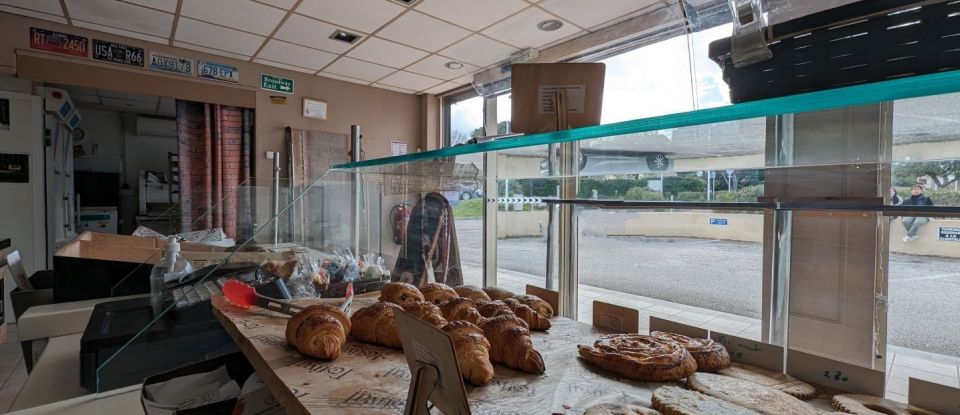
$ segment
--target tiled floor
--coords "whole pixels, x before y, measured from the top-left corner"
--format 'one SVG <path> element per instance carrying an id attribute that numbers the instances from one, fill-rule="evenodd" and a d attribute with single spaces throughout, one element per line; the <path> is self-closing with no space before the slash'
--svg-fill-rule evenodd
<path id="1" fill-rule="evenodd" d="M 17 339 L 17 332 L 15 323 L 8 326 L 8 333 L 6 341 L 0 345 L 0 413 L 6 413 L 28 377 L 19 343 Z"/>
<path id="2" fill-rule="evenodd" d="M 592 301 L 597 300 L 638 309 L 640 314 L 640 327 L 642 333 L 648 330 L 649 316 L 654 316 L 708 329 L 755 340 L 760 340 L 761 336 L 760 320 L 727 313 L 584 285 L 580 285 L 578 309 L 578 320 L 587 323 L 592 323 Z M 890 345 L 887 352 L 888 357 L 886 371 L 886 398 L 907 402 L 907 378 L 912 377 L 955 387 L 960 387 L 960 358 L 897 347 Z M 505 272 L 501 270 L 498 274 L 498 285 L 515 292 L 523 292 L 527 283 L 542 286 L 544 279 L 525 274 L 513 272 Z M 464 275 L 481 275 L 478 270 L 470 270 Z M 466 283 L 480 285 L 480 280 L 470 280 Z"/>

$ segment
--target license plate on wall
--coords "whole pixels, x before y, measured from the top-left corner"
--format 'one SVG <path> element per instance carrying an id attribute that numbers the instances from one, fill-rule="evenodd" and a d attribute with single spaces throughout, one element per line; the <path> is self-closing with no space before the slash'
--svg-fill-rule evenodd
<path id="1" fill-rule="evenodd" d="M 93 39 L 93 58 L 98 60 L 125 65 L 140 67 L 144 67 L 144 49 L 138 47 Z"/>

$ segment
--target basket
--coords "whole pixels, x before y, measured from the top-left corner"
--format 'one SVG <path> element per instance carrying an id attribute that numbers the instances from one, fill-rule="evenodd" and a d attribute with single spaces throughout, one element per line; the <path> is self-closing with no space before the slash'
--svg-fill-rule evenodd
<path id="1" fill-rule="evenodd" d="M 353 282 L 353 286 L 354 294 L 361 294 L 371 292 L 379 291 L 384 284 L 389 281 L 389 277 L 386 276 L 379 279 L 368 279 L 356 281 Z M 339 282 L 337 283 L 330 283 L 325 290 L 320 292 L 320 298 L 343 298 L 346 294 L 347 282 Z"/>
<path id="2" fill-rule="evenodd" d="M 736 69 L 731 60 L 730 37 L 710 43 L 709 56 L 723 69 L 723 77 L 729 86 L 731 101 L 737 103 L 872 82 L 907 76 L 933 73 L 960 68 L 960 1 L 950 0 L 920 2 L 901 0 L 873 0 L 857 2 L 772 26 L 768 29 L 772 39 L 768 46 L 774 55 L 771 59 Z"/>

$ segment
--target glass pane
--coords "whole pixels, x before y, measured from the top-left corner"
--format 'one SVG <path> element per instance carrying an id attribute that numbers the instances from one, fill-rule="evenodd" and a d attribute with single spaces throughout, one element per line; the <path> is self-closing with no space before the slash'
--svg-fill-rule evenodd
<path id="1" fill-rule="evenodd" d="M 496 103 L 497 101 L 497 124 L 498 122 L 497 135 L 506 134 L 512 132 L 510 125 L 512 106 L 511 95 L 508 93 L 497 96 Z"/>
<path id="2" fill-rule="evenodd" d="M 484 123 L 483 102 L 483 98 L 478 96 L 450 104 L 450 128 L 449 137 L 450 147 L 464 142 L 474 137 L 481 137 L 485 135 L 483 128 Z"/>

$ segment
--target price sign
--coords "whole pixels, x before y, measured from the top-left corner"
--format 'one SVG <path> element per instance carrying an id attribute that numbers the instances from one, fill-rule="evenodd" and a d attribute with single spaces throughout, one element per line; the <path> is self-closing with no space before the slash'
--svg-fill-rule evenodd
<path id="1" fill-rule="evenodd" d="M 105 41 L 97 39 L 93 39 L 93 59 L 137 67 L 144 67 L 144 49 L 138 47 Z"/>
<path id="2" fill-rule="evenodd" d="M 709 330 L 665 319 L 662 319 L 654 316 L 650 316 L 649 321 L 649 331 L 660 331 L 681 334 L 689 337 L 698 338 L 708 338 Z"/>
<path id="3" fill-rule="evenodd" d="M 711 331 L 710 338 L 724 346 L 727 350 L 733 361 L 747 364 L 778 372 L 783 372 L 783 348 L 779 346 L 743 338 L 715 331 Z"/>
<path id="4" fill-rule="evenodd" d="M 794 350 L 788 350 L 786 374 L 808 382 L 847 392 L 883 396 L 885 376 L 883 372 Z"/>

